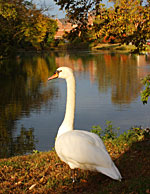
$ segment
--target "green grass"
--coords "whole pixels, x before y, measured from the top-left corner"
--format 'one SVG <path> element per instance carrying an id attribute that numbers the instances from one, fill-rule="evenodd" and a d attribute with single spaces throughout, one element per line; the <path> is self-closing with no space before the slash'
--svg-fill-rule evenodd
<path id="1" fill-rule="evenodd" d="M 129 45 L 123 44 L 123 45 L 119 43 L 113 44 L 105 43 L 101 43 L 92 48 L 99 50 L 106 50 L 119 51 L 130 52 L 136 49 L 137 48 L 133 45 Z"/>

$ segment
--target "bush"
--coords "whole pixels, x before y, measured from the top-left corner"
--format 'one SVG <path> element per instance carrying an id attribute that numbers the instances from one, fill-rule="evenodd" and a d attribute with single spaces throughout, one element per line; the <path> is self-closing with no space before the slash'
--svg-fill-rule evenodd
<path id="1" fill-rule="evenodd" d="M 142 81 L 145 87 L 145 88 L 141 93 L 141 101 L 144 103 L 142 104 L 146 104 L 148 100 L 148 98 L 150 95 L 150 75 L 147 75 Z"/>
<path id="2" fill-rule="evenodd" d="M 112 122 L 110 121 L 106 121 L 106 127 L 103 131 L 102 129 L 99 125 L 97 126 L 93 126 L 91 132 L 94 133 L 95 133 L 103 140 L 106 147 L 108 151 L 111 155 L 111 151 L 112 152 L 116 154 L 119 154 L 124 152 L 135 142 L 143 140 L 146 137 L 150 137 L 150 128 L 144 129 L 141 127 L 133 127 L 129 130 L 125 132 L 122 134 L 118 135 L 119 133 L 119 129 L 121 128 L 117 128 L 113 127 Z"/>

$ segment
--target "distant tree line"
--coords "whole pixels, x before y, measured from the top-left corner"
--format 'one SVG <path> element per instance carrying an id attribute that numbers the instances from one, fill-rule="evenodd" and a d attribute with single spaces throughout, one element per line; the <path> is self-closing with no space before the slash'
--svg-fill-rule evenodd
<path id="1" fill-rule="evenodd" d="M 63 0 L 54 0 L 61 8 L 66 10 L 67 16 L 73 23 L 77 24 L 77 26 L 68 36 L 69 40 L 74 40 L 74 36 L 78 36 L 82 41 L 88 41 L 111 42 L 131 43 L 137 47 L 137 51 L 143 50 L 146 40 L 150 38 L 150 0 L 145 0 L 143 3 L 143 0 L 117 0 L 113 1 L 113 6 L 108 8 L 103 3 L 102 5 L 101 0 L 95 0 L 91 1 L 87 0 L 67 0 L 69 1 Z M 92 27 L 88 25 L 88 18 L 90 14 L 95 20 Z"/>
<path id="2" fill-rule="evenodd" d="M 19 0 L 0 0 L 0 56 L 3 56 L 8 54 L 17 49 L 38 49 L 36 50 L 44 49 L 50 46 L 50 42 L 51 44 L 53 42 L 55 33 L 57 29 L 57 22 L 46 15 L 43 14 L 42 9 L 37 9 L 37 7 L 31 2 L 33 1 Z"/>
<path id="3" fill-rule="evenodd" d="M 66 11 L 66 15 L 71 23 L 77 24 L 77 27 L 72 30 L 66 36 L 68 40 L 72 43 L 76 41 L 83 42 L 92 42 L 96 43 L 103 42 L 112 42 L 110 43 L 118 42 L 127 44 L 131 43 L 136 46 L 138 52 L 144 49 L 145 41 L 150 38 L 150 0 L 145 0 L 143 4 L 143 0 L 115 0 L 112 7 L 107 7 L 101 3 L 101 0 L 95 0 L 91 1 L 87 0 L 53 0 L 61 7 L 59 8 Z M 12 52 L 19 49 L 25 49 L 27 50 L 32 49 L 41 50 L 49 48 L 54 41 L 54 36 L 58 28 L 56 21 L 44 14 L 42 9 L 37 9 L 36 5 L 32 1 L 26 0 L 0 0 L 0 56 L 3 56 Z M 92 16 L 94 21 L 93 25 L 89 25 L 89 16 Z"/>

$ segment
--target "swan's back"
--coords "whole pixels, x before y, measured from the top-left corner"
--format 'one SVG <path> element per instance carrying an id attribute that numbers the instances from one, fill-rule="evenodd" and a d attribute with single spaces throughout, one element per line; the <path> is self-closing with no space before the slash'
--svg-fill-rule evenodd
<path id="1" fill-rule="evenodd" d="M 74 130 L 65 133 L 57 138 L 55 144 L 55 148 L 57 153 L 60 158 L 70 166 L 70 168 L 75 169 L 73 168 L 78 168 L 86 170 L 98 171 L 103 173 L 115 179 L 121 179 L 121 176 L 110 157 L 102 141 L 96 134 L 85 131 L 78 130 Z"/>

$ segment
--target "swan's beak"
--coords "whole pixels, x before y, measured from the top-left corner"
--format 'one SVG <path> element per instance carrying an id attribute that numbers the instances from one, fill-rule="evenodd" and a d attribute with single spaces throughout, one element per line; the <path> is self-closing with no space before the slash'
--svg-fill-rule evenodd
<path id="1" fill-rule="evenodd" d="M 58 78 L 58 72 L 56 70 L 56 73 L 47 79 L 50 80 Z"/>

